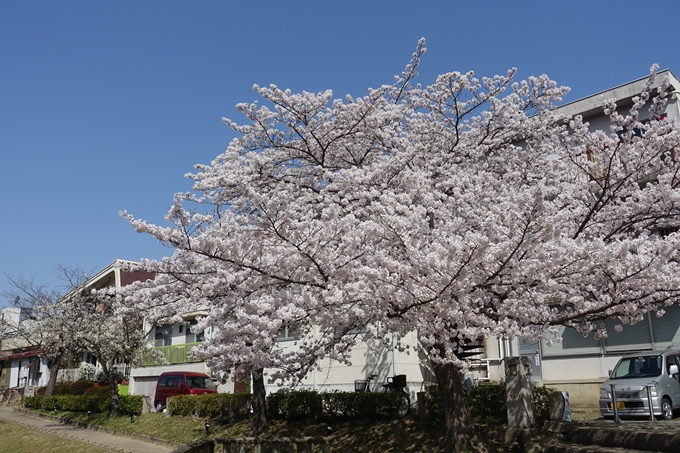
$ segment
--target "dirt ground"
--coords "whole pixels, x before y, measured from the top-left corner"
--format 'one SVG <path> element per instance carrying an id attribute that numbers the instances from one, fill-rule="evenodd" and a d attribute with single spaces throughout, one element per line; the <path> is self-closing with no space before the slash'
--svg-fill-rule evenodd
<path id="1" fill-rule="evenodd" d="M 600 413 L 599 408 L 571 408 L 572 420 L 593 420 L 601 418 L 601 414 Z"/>

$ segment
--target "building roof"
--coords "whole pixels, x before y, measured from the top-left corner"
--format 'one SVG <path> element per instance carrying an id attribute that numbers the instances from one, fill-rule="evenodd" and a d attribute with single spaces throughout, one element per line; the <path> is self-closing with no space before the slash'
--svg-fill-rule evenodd
<path id="1" fill-rule="evenodd" d="M 586 118 L 602 111 L 602 101 L 606 99 L 615 99 L 618 105 L 625 105 L 633 102 L 632 98 L 640 94 L 649 76 L 647 76 L 632 81 L 588 96 L 581 99 L 570 102 L 556 108 L 554 112 L 567 116 L 571 116 L 579 114 Z M 670 81 L 670 86 L 669 91 L 673 92 L 680 91 L 680 80 L 668 69 L 657 72 L 653 85 L 657 89 L 664 77 L 668 76 Z"/>
<path id="2" fill-rule="evenodd" d="M 84 289 L 100 289 L 110 287 L 121 287 L 120 276 L 120 267 L 130 264 L 136 264 L 136 262 L 118 259 L 116 260 L 94 275 L 90 277 L 77 288 L 72 290 L 64 296 L 68 298 L 77 291 L 80 291 Z"/>

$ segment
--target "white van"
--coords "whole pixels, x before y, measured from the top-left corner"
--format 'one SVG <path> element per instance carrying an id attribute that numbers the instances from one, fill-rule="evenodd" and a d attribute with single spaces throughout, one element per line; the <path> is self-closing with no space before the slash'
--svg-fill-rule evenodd
<path id="1" fill-rule="evenodd" d="M 601 414 L 606 418 L 614 418 L 614 409 L 612 395 L 612 384 L 615 385 L 615 393 L 617 410 L 619 418 L 633 418 L 650 417 L 648 392 L 650 393 L 653 412 L 654 416 L 660 419 L 669 420 L 673 418 L 674 410 L 680 409 L 680 350 L 660 352 L 647 352 L 626 355 L 619 361 L 607 380 L 601 385 L 599 403 Z"/>

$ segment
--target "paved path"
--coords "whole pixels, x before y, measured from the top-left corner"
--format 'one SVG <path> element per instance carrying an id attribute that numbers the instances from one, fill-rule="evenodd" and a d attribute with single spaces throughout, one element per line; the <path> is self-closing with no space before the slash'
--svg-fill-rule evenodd
<path id="1" fill-rule="evenodd" d="M 33 429 L 38 429 L 47 433 L 60 436 L 74 439 L 99 446 L 116 452 L 125 453 L 167 453 L 172 451 L 176 447 L 165 445 L 155 444 L 132 438 L 114 435 L 99 431 L 84 429 L 69 425 L 66 425 L 52 419 L 31 416 L 7 407 L 0 407 L 0 418 Z"/>

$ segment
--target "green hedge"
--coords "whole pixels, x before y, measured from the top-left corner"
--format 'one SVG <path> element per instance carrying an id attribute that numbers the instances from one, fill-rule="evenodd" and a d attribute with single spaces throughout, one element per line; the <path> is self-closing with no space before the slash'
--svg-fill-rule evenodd
<path id="1" fill-rule="evenodd" d="M 41 396 L 25 397 L 23 401 L 23 406 L 27 408 L 40 409 L 51 411 L 56 408 L 58 412 L 64 411 L 73 412 L 85 412 L 89 410 L 93 412 L 107 412 L 110 410 L 111 400 L 110 396 L 100 395 L 55 395 L 45 399 Z M 119 406 L 121 415 L 140 414 L 143 406 L 143 397 L 136 395 L 119 396 Z"/>
<path id="2" fill-rule="evenodd" d="M 342 418 L 365 419 L 386 419 L 398 417 L 403 395 L 396 393 L 371 393 L 337 392 L 322 393 L 306 390 L 283 393 L 274 393 L 267 396 L 267 411 L 270 418 L 276 419 L 297 420 L 305 418 Z M 194 415 L 211 419 L 228 420 L 238 420 L 250 417 L 250 394 L 205 394 L 196 396 L 192 395 L 182 395 L 170 398 L 168 402 L 168 410 L 173 415 Z"/>
<path id="3" fill-rule="evenodd" d="M 349 392 L 331 392 L 322 394 L 324 402 L 326 416 L 347 418 L 370 419 L 390 419 L 399 417 L 404 394 L 399 393 Z"/>
<path id="4" fill-rule="evenodd" d="M 229 420 L 238 420 L 246 418 L 250 416 L 250 394 L 245 393 L 235 394 L 221 394 L 188 395 L 181 395 L 168 399 L 168 411 L 173 415 L 195 415 L 212 419 Z"/>
<path id="5" fill-rule="evenodd" d="M 94 388 L 95 382 L 87 380 L 80 380 L 70 383 L 56 383 L 53 395 L 81 395 L 85 393 L 89 388 Z M 47 387 L 40 387 L 36 389 L 35 395 L 43 397 L 45 395 Z"/>
<path id="6" fill-rule="evenodd" d="M 348 392 L 333 392 L 321 393 L 307 390 L 284 393 L 278 393 L 270 394 L 267 398 L 267 408 L 269 417 L 274 418 L 291 420 L 305 418 L 340 418 L 363 419 L 386 419 L 398 417 L 401 406 L 403 395 L 398 393 Z"/>
<path id="7" fill-rule="evenodd" d="M 550 419 L 550 411 L 549 413 L 551 397 L 550 394 L 556 391 L 556 388 L 551 388 L 544 386 L 539 387 L 534 387 L 533 391 L 534 413 L 536 424 L 538 426 L 543 426 L 544 423 Z"/>
<path id="8" fill-rule="evenodd" d="M 506 393 L 506 389 L 505 384 L 480 385 L 469 389 L 468 394 L 468 406 L 473 417 L 476 423 L 491 424 L 507 424 Z"/>
<path id="9" fill-rule="evenodd" d="M 290 420 L 308 418 L 318 418 L 322 416 L 323 401 L 321 396 L 318 392 L 306 390 L 300 390 L 282 394 L 277 403 L 279 407 L 279 411 L 286 419 Z"/>
<path id="10" fill-rule="evenodd" d="M 23 407 L 31 409 L 40 409 L 42 408 L 43 400 L 43 396 L 31 396 L 27 397 L 23 397 L 22 403 Z"/>
<path id="11" fill-rule="evenodd" d="M 139 415 L 142 413 L 144 397 L 140 395 L 119 395 L 119 407 L 121 414 L 128 415 L 132 414 Z"/>
<path id="12" fill-rule="evenodd" d="M 468 392 L 467 404 L 475 423 L 488 424 L 507 424 L 506 391 L 505 384 L 499 384 L 481 385 L 471 388 Z M 554 389 L 543 386 L 541 387 L 533 387 L 534 417 L 537 426 L 541 426 L 543 422 L 549 419 L 549 412 L 550 394 Z M 439 421 L 443 420 L 443 406 L 440 392 L 438 387 L 432 387 L 427 394 L 426 404 L 429 412 L 434 419 Z"/>
<path id="13" fill-rule="evenodd" d="M 57 411 L 84 412 L 90 410 L 93 412 L 104 412 L 110 409 L 110 397 L 96 395 L 90 396 L 82 395 L 78 396 L 68 395 L 55 395 L 45 399 L 43 405 L 43 409 L 48 410 L 52 410 L 56 407 Z"/>

